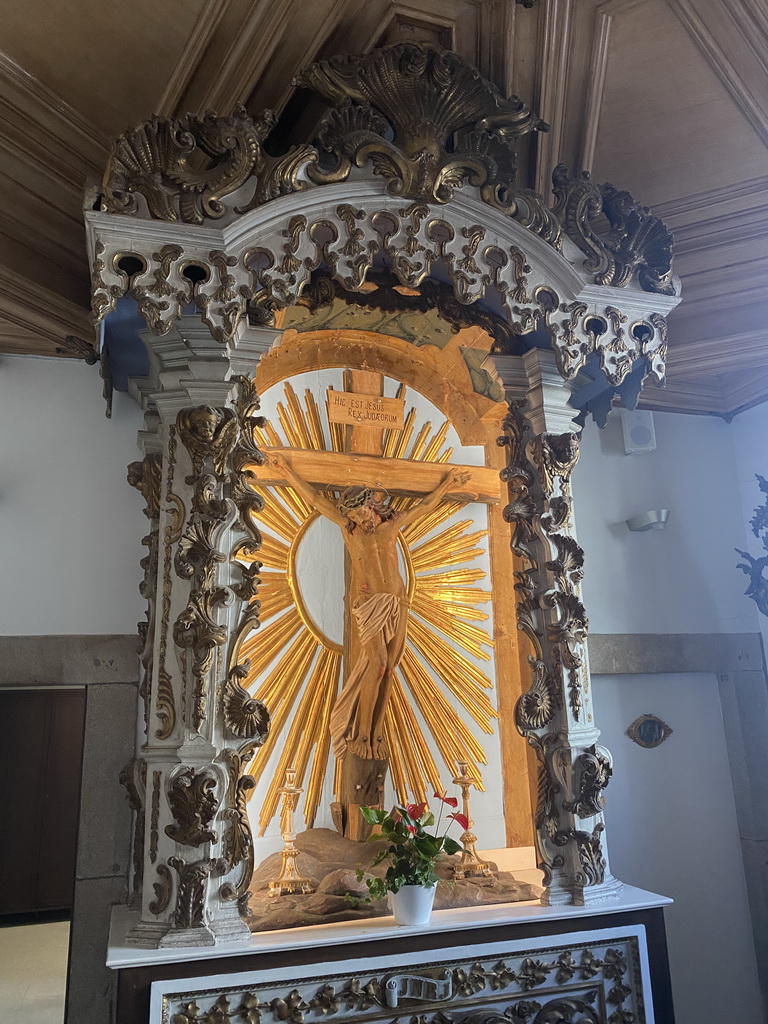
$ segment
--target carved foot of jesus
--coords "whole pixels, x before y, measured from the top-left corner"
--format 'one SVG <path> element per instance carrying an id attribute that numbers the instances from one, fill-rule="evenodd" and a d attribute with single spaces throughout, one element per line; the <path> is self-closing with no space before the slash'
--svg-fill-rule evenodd
<path id="1" fill-rule="evenodd" d="M 387 760 L 389 755 L 387 746 L 382 736 L 377 736 L 372 743 L 366 735 L 357 739 L 349 739 L 347 745 L 348 750 L 365 760 Z"/>

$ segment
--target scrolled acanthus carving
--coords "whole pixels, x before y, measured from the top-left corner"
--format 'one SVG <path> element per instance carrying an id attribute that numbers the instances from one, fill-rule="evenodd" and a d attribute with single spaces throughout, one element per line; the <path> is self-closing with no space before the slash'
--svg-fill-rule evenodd
<path id="1" fill-rule="evenodd" d="M 608 183 L 598 184 L 591 181 L 588 171 L 575 178 L 570 177 L 567 167 L 560 163 L 553 172 L 553 190 L 557 200 L 554 212 L 563 225 L 566 233 L 587 256 L 586 269 L 595 275 L 596 284 L 624 288 L 637 274 L 637 280 L 643 290 L 667 295 L 674 294 L 673 269 L 673 239 L 668 227 L 645 207 L 636 202 L 628 192 L 618 190 Z M 601 234 L 593 224 L 602 213 L 607 219 L 610 230 Z"/>
<path id="2" fill-rule="evenodd" d="M 168 863 L 178 874 L 176 904 L 173 914 L 173 923 L 177 929 L 200 928 L 204 926 L 205 892 L 205 885 L 214 862 L 208 859 L 187 863 L 180 857 L 170 857 Z"/>
<path id="3" fill-rule="evenodd" d="M 133 214 L 138 208 L 136 193 L 144 196 L 151 218 L 202 224 L 205 217 L 216 218 L 224 213 L 221 198 L 235 191 L 264 164 L 262 144 L 274 123 L 274 116 L 269 110 L 255 123 L 243 108 L 239 107 L 231 118 L 219 117 L 210 111 L 201 118 L 190 114 L 177 119 L 153 117 L 120 136 L 112 146 L 103 181 L 102 209 L 106 212 Z M 209 166 L 206 171 L 192 171 L 197 156 L 205 158 Z"/>
<path id="4" fill-rule="evenodd" d="M 263 703 L 250 695 L 242 685 L 250 670 L 250 664 L 246 662 L 242 665 L 236 666 L 231 670 L 222 690 L 222 700 L 224 723 L 226 729 L 233 736 L 244 739 L 257 740 L 259 746 L 267 739 L 270 721 L 268 711 Z"/>
<path id="5" fill-rule="evenodd" d="M 298 76 L 297 83 L 312 88 L 335 106 L 321 127 L 318 144 L 335 158 L 332 180 L 344 180 L 353 166 L 364 166 L 369 160 L 392 194 L 418 200 L 445 203 L 467 182 L 480 188 L 484 200 L 508 211 L 513 203 L 509 190 L 517 175 L 515 140 L 533 131 L 549 129 L 521 100 L 513 96 L 507 99 L 456 54 L 433 46 L 404 42 L 363 55 L 319 61 Z M 322 182 L 328 175 L 311 168 L 309 175 Z"/>
<path id="6" fill-rule="evenodd" d="M 578 793 L 575 801 L 566 805 L 568 809 L 572 810 L 582 819 L 598 814 L 604 809 L 605 803 L 603 792 L 610 780 L 612 773 L 611 763 L 607 753 L 599 749 L 594 744 L 578 757 L 576 764 L 578 783 Z"/>
<path id="7" fill-rule="evenodd" d="M 218 837 L 216 832 L 209 827 L 219 804 L 215 793 L 216 780 L 204 771 L 196 772 L 192 767 L 185 767 L 171 778 L 168 784 L 168 802 L 175 821 L 165 828 L 166 835 L 179 844 L 197 847 L 206 842 L 216 842 Z"/>

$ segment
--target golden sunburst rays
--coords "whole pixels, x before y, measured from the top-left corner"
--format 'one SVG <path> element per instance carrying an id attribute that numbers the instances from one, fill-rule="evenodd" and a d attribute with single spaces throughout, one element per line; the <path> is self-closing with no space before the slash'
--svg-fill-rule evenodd
<path id="1" fill-rule="evenodd" d="M 401 536 L 409 578 L 410 607 L 406 649 L 395 678 L 385 724 L 393 786 L 400 801 L 427 799 L 433 790 L 441 787 L 439 761 L 454 776 L 459 761 L 466 761 L 477 786 L 483 789 L 480 765 L 486 763 L 485 752 L 472 727 L 491 735 L 496 712 L 488 695 L 493 683 L 476 662 L 490 662 L 493 642 L 483 625 L 490 616 L 478 606 L 491 602 L 491 592 L 478 585 L 487 577 L 484 569 L 467 565 L 484 555 L 486 530 L 476 530 L 472 519 L 451 522 L 464 507 L 461 503 L 445 502 L 403 529 Z M 330 716 L 342 675 L 342 648 L 319 630 L 306 606 L 295 570 L 297 550 L 317 514 L 291 487 L 255 487 L 266 501 L 258 519 L 265 539 L 257 557 L 263 562 L 259 594 L 262 627 L 243 643 L 241 657 L 252 663 L 246 686 L 269 707 L 272 721 L 269 738 L 248 769 L 259 782 L 269 769 L 270 777 L 258 820 L 262 835 L 279 810 L 279 793 L 287 767 L 296 769 L 296 784 L 305 789 L 304 819 L 311 828 L 319 808 L 330 760 Z M 284 401 L 276 403 L 276 421 L 256 430 L 256 440 L 265 447 L 345 451 L 345 427 L 327 421 L 327 400 L 323 412 L 309 389 L 301 402 L 290 383 L 284 383 Z M 430 422 L 420 423 L 416 407 L 409 408 L 403 428 L 382 431 L 383 456 L 446 464 L 454 451 L 446 444 L 450 425 L 447 419 L 434 431 Z M 391 501 L 401 511 L 420 499 L 398 496 Z M 339 764 L 335 763 L 334 790 L 338 790 Z M 405 385 L 399 386 L 398 397 L 405 397 Z"/>

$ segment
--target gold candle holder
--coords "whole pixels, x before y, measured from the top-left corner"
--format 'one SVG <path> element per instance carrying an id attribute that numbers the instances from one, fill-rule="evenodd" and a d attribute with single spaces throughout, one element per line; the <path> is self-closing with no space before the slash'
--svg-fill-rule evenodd
<path id="1" fill-rule="evenodd" d="M 269 896 L 287 895 L 297 893 L 310 894 L 316 891 L 309 880 L 301 876 L 297 864 L 299 853 L 295 846 L 296 835 L 293 829 L 293 816 L 297 806 L 299 796 L 304 790 L 295 786 L 296 769 L 287 769 L 284 784 L 277 793 L 282 794 L 281 821 L 281 834 L 285 845 L 281 853 L 281 869 L 278 877 L 269 883 Z"/>
<path id="2" fill-rule="evenodd" d="M 457 879 L 463 879 L 473 877 L 489 877 L 493 874 L 490 864 L 479 859 L 475 847 L 478 838 L 472 833 L 471 828 L 473 824 L 470 814 L 470 806 L 469 791 L 474 782 L 468 774 L 468 762 L 457 762 L 458 774 L 452 781 L 460 787 L 462 800 L 462 812 L 468 821 L 467 828 L 460 837 L 463 850 L 458 863 L 453 868 L 453 876 Z"/>

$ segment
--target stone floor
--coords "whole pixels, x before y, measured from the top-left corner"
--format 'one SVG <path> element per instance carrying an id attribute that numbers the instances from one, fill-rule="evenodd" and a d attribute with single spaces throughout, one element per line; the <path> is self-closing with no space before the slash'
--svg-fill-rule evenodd
<path id="1" fill-rule="evenodd" d="M 59 1024 L 63 1023 L 69 935 L 69 921 L 0 927 L 0 1021 L 16 1024 Z"/>

